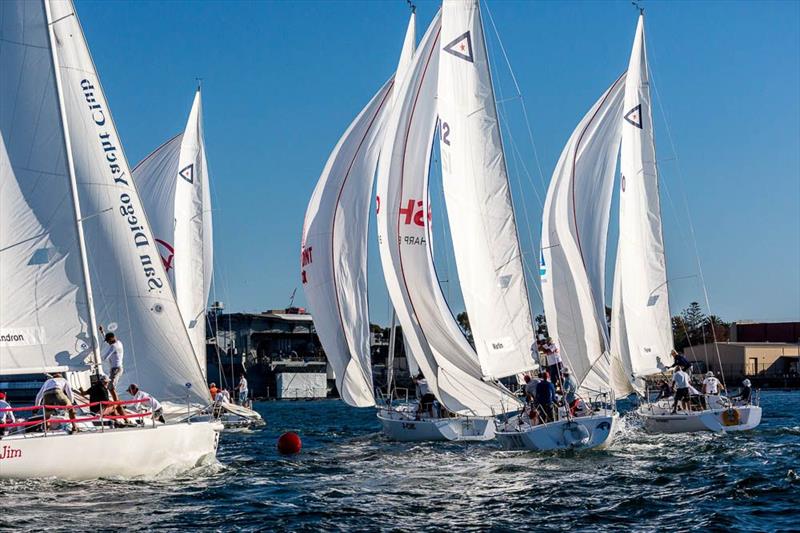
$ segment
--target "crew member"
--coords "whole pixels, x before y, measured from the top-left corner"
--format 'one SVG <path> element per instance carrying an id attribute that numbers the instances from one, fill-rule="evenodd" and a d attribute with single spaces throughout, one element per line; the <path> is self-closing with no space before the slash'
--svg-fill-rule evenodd
<path id="1" fill-rule="evenodd" d="M 671 353 L 674 359 L 674 363 L 668 368 L 679 368 L 688 373 L 692 365 L 689 362 L 684 356 L 673 349 Z"/>
<path id="2" fill-rule="evenodd" d="M 117 387 L 123 373 L 123 364 L 124 348 L 122 342 L 118 340 L 113 332 L 104 333 L 103 326 L 99 326 L 99 330 L 102 336 L 104 334 L 104 338 L 108 346 L 102 356 L 102 361 L 108 361 L 110 368 L 108 388 L 112 398 L 116 402 L 120 401 L 117 391 Z M 124 416 L 124 411 L 121 405 L 116 405 L 116 411 L 118 415 Z"/>
<path id="3" fill-rule="evenodd" d="M 74 398 L 73 392 L 68 381 L 58 372 L 54 372 L 51 378 L 46 381 L 42 386 L 36 396 L 35 405 L 56 406 L 63 406 L 67 408 L 73 432 L 77 432 L 78 428 L 75 421 Z M 52 411 L 57 409 L 45 408 L 44 413 L 45 424 L 49 419 Z"/>
<path id="4" fill-rule="evenodd" d="M 212 399 L 213 400 L 215 399 L 219 390 L 215 383 L 211 382 L 209 388 L 209 392 Z"/>
<path id="5" fill-rule="evenodd" d="M 675 394 L 672 412 L 674 415 L 677 411 L 678 402 L 681 402 L 682 409 L 689 410 L 690 389 L 690 377 L 684 370 L 678 369 L 673 375 L 673 379 L 672 383 L 675 390 Z"/>
<path id="6" fill-rule="evenodd" d="M 98 415 L 102 412 L 103 416 L 113 414 L 116 410 L 116 406 L 103 405 L 99 402 L 110 402 L 110 396 L 109 385 L 110 381 L 108 377 L 104 375 L 97 375 L 88 390 L 79 389 L 79 393 L 89 398 L 90 404 L 98 404 L 96 405 L 90 405 L 90 410 L 93 414 Z"/>
<path id="7" fill-rule="evenodd" d="M 550 380 L 555 384 L 560 384 L 562 379 L 561 373 L 562 367 L 562 359 L 557 345 L 552 338 L 548 337 L 547 342 L 545 346 L 546 358 Z"/>
<path id="8" fill-rule="evenodd" d="M 538 384 L 536 390 L 536 402 L 541 413 L 542 418 L 545 423 L 556 420 L 556 415 L 554 406 L 556 399 L 556 393 L 554 385 L 549 380 L 548 373 L 544 372 L 540 374 L 541 380 Z"/>
<path id="9" fill-rule="evenodd" d="M 673 393 L 671 385 L 665 380 L 658 380 L 657 387 L 658 385 L 659 394 L 655 400 L 656 401 L 667 398 L 672 397 Z"/>
<path id="10" fill-rule="evenodd" d="M 240 405 L 246 405 L 247 403 L 249 393 L 248 388 L 248 383 L 246 379 L 244 374 L 242 374 L 237 387 L 239 400 Z"/>
<path id="11" fill-rule="evenodd" d="M 163 414 L 163 409 L 160 402 L 149 394 L 139 389 L 137 385 L 132 383 L 128 387 L 127 392 L 131 395 L 133 400 L 137 400 L 140 402 L 134 405 L 134 410 L 141 412 L 150 412 L 153 419 L 162 423 L 166 423 Z"/>
<path id="12" fill-rule="evenodd" d="M 734 399 L 741 401 L 744 405 L 749 405 L 751 401 L 752 393 L 751 383 L 749 379 L 744 379 L 742 383 L 742 387 L 739 395 Z"/>
<path id="13" fill-rule="evenodd" d="M 568 368 L 564 368 L 562 372 L 563 379 L 562 386 L 565 402 L 565 408 L 569 410 L 570 415 L 574 416 L 576 403 L 577 381 Z"/>
<path id="14" fill-rule="evenodd" d="M 529 405 L 529 417 L 531 425 L 536 425 L 538 422 L 538 405 L 536 401 L 536 389 L 541 380 L 540 378 L 536 377 L 531 378 L 529 375 L 525 375 L 524 380 L 525 382 L 524 391 L 527 402 Z"/>
<path id="15" fill-rule="evenodd" d="M 713 371 L 708 371 L 702 385 L 703 401 L 705 410 L 710 408 L 707 396 L 714 395 L 719 395 L 722 385 L 714 375 Z"/>
<path id="16" fill-rule="evenodd" d="M 0 424 L 6 424 L 8 423 L 12 424 L 16 422 L 16 419 L 13 411 L 9 410 L 12 408 L 10 404 L 7 400 L 5 392 L 0 392 Z M 8 433 L 8 428 L 3 426 L 0 430 L 0 437 Z"/>

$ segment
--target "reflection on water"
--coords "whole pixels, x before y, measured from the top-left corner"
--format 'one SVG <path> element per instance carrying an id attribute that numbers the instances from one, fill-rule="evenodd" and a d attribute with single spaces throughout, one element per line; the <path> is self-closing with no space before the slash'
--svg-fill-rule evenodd
<path id="1" fill-rule="evenodd" d="M 218 463 L 208 464 L 182 476 L 151 480 L 102 480 L 89 482 L 3 481 L 1 526 L 35 530 L 52 529 L 164 528 L 169 529 L 331 529 L 390 530 L 447 529 L 626 530 L 635 531 L 684 528 L 755 530 L 798 529 L 797 510 L 800 498 L 800 393 L 763 393 L 764 421 L 755 432 L 728 435 L 706 434 L 653 436 L 642 433 L 639 421 L 629 414 L 614 446 L 608 451 L 549 454 L 501 451 L 494 443 L 465 445 L 450 443 L 391 443 L 382 438 L 372 409 L 351 409 L 336 401 L 262 403 L 257 406 L 269 425 L 265 429 L 224 434 Z M 290 459 L 276 454 L 275 439 L 284 430 L 297 430 L 303 439 L 303 453 Z"/>

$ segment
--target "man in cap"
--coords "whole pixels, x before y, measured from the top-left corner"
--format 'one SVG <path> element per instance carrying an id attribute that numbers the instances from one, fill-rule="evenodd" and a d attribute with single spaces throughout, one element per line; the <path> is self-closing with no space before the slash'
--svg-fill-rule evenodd
<path id="1" fill-rule="evenodd" d="M 104 415 L 109 414 L 113 414 L 116 410 L 115 406 L 101 405 L 100 402 L 110 402 L 110 396 L 109 387 L 110 380 L 106 375 L 102 374 L 92 376 L 91 386 L 87 390 L 79 389 L 80 395 L 88 396 L 90 404 L 98 404 L 96 405 L 90 405 L 90 410 L 93 414 L 98 415 L 102 412 Z"/>
<path id="2" fill-rule="evenodd" d="M 574 416 L 574 411 L 576 402 L 577 382 L 575 378 L 567 367 L 564 367 L 562 371 L 562 380 L 563 378 L 562 386 L 565 402 L 565 408 L 569 410 L 570 414 Z"/>
<path id="3" fill-rule="evenodd" d="M 108 389 L 114 401 L 119 402 L 117 390 L 117 386 L 123 373 L 123 364 L 124 348 L 122 342 L 116 338 L 113 332 L 104 333 L 103 327 L 98 327 L 102 336 L 104 334 L 104 339 L 108 346 L 102 356 L 102 360 L 109 362 L 110 368 Z M 121 406 L 117 406 L 117 413 L 124 416 L 124 411 Z"/>
<path id="4" fill-rule="evenodd" d="M 744 379 L 742 382 L 742 387 L 739 395 L 735 399 L 741 402 L 746 405 L 750 405 L 752 394 L 751 381 L 748 379 Z"/>
<path id="5" fill-rule="evenodd" d="M 137 385 L 132 383 L 128 387 L 127 392 L 131 395 L 133 400 L 139 401 L 139 403 L 133 405 L 134 410 L 141 412 L 145 412 L 149 411 L 152 415 L 152 419 L 165 424 L 165 420 L 163 416 L 163 409 L 159 401 L 147 393 L 139 389 Z"/>

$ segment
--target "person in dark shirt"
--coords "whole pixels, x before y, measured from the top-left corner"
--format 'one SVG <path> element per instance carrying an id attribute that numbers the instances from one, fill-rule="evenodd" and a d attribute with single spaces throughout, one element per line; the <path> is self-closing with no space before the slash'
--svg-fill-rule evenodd
<path id="1" fill-rule="evenodd" d="M 750 404 L 752 395 L 751 383 L 749 379 L 744 379 L 742 383 L 742 387 L 739 395 L 735 399 L 746 405 Z"/>
<path id="2" fill-rule="evenodd" d="M 688 373 L 692 365 L 683 355 L 678 353 L 677 351 L 673 350 L 672 355 L 674 359 L 674 364 L 668 368 L 674 368 L 678 367 Z"/>
<path id="3" fill-rule="evenodd" d="M 672 389 L 670 385 L 667 381 L 663 380 L 659 380 L 658 385 L 659 394 L 655 401 L 661 400 L 662 399 L 671 397 L 673 393 Z"/>
<path id="4" fill-rule="evenodd" d="M 89 388 L 88 390 L 80 390 L 81 395 L 88 396 L 90 403 L 103 402 L 110 401 L 110 392 L 108 386 L 110 381 L 108 377 L 103 375 L 97 377 Z M 103 406 L 99 405 L 90 405 L 90 411 L 95 415 L 99 415 L 102 410 L 106 414 L 112 414 L 115 410 L 114 406 Z"/>
<path id="5" fill-rule="evenodd" d="M 542 421 L 546 423 L 556 420 L 556 413 L 555 409 L 556 393 L 553 383 L 549 381 L 549 376 L 545 371 L 541 375 L 542 381 L 536 385 L 536 402 L 542 417 Z"/>

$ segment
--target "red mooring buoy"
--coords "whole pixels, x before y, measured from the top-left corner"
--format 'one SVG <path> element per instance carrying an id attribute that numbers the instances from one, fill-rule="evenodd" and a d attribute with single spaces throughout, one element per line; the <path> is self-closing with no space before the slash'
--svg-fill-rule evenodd
<path id="1" fill-rule="evenodd" d="M 298 434 L 294 432 L 286 432 L 279 437 L 277 443 L 277 448 L 280 453 L 286 455 L 296 454 L 300 452 L 302 447 L 302 442 Z"/>

